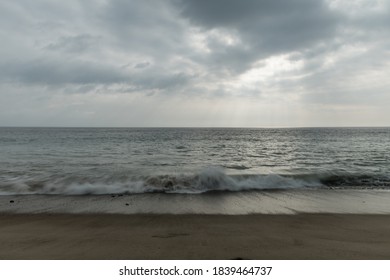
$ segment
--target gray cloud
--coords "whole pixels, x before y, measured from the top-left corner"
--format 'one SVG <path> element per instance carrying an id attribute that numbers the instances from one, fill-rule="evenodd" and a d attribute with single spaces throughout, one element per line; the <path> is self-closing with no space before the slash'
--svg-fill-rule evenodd
<path id="1" fill-rule="evenodd" d="M 61 37 L 55 42 L 51 43 L 45 47 L 45 49 L 53 51 L 69 52 L 75 54 L 84 52 L 88 51 L 92 48 L 96 48 L 99 43 L 100 37 L 96 36 L 92 36 L 88 34 L 80 34 L 80 35 Z"/>
<path id="2" fill-rule="evenodd" d="M 281 0 L 267 1 L 247 0 L 245 4 L 232 0 L 218 0 L 214 1 L 200 0 L 179 1 L 182 11 L 182 15 L 198 26 L 207 30 L 215 29 L 224 31 L 238 37 L 239 43 L 233 47 L 228 45 L 216 44 L 212 39 L 208 41 L 208 45 L 211 49 L 210 59 L 222 67 L 227 66 L 232 70 L 245 71 L 254 61 L 273 55 L 303 50 L 333 39 L 342 20 L 341 14 L 332 10 L 322 1 L 299 0 L 295 1 L 285 1 Z"/>
<path id="3" fill-rule="evenodd" d="M 340 20 L 340 15 L 334 11 L 331 11 L 324 1 L 297 0 L 293 1 L 274 0 L 270 1 L 247 0 L 244 4 L 233 0 L 216 0 L 212 1 L 202 0 L 184 0 L 180 3 L 183 7 L 182 14 L 196 24 L 210 29 L 215 28 L 224 28 L 237 30 L 242 37 L 251 41 L 266 43 L 271 39 L 270 45 L 276 42 L 283 42 L 287 43 L 286 47 L 304 44 L 313 40 L 328 36 L 333 34 L 335 28 Z M 293 42 L 289 41 L 293 38 Z"/>
<path id="4" fill-rule="evenodd" d="M 187 32 L 186 28 L 177 17 L 176 9 L 166 0 L 159 1 L 147 0 L 141 2 L 135 1 L 117 0 L 119 1 L 109 1 L 99 12 L 96 19 L 113 43 L 117 47 L 122 51 L 130 51 L 135 55 L 151 57 L 156 60 L 165 61 L 176 53 L 186 52 L 190 51 L 186 43 L 185 38 Z"/>
<path id="5" fill-rule="evenodd" d="M 70 93 L 113 96 L 122 95 L 146 96 L 144 104 L 149 104 L 146 100 L 172 100 L 181 97 L 188 99 L 201 97 L 215 104 L 221 104 L 239 96 L 243 102 L 253 103 L 254 98 L 262 104 L 283 104 L 294 101 L 297 108 L 302 104 L 334 106 L 364 104 L 381 108 L 390 102 L 387 77 L 390 73 L 389 57 L 390 4 L 385 1 L 364 0 L 355 2 L 338 0 L 293 0 L 289 1 L 275 0 L 172 0 L 118 1 L 72 0 L 63 2 L 15 0 L 0 3 L 0 95 L 4 104 L 15 102 L 6 92 L 30 92 L 34 95 L 44 88 L 51 88 L 39 95 L 53 96 Z"/>
<path id="6" fill-rule="evenodd" d="M 65 84 L 108 84 L 126 82 L 129 78 L 114 67 L 110 67 L 93 62 L 81 61 L 60 61 L 52 60 L 38 59 L 36 60 L 26 61 L 10 62 L 7 64 L 0 65 L 3 74 L 2 77 L 6 82 L 28 84 L 34 84 L 57 85 L 63 86 Z"/>
<path id="7" fill-rule="evenodd" d="M 146 61 L 147 62 L 142 62 L 138 63 L 135 65 L 134 66 L 135 69 L 142 69 L 147 67 L 150 66 L 150 63 Z"/>

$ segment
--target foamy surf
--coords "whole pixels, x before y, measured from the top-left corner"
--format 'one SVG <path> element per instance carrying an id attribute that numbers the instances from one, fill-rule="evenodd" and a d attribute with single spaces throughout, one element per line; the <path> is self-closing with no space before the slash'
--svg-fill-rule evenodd
<path id="1" fill-rule="evenodd" d="M 46 194 L 69 195 L 86 195 L 117 194 L 150 193 L 156 192 L 167 193 L 179 193 L 198 194 L 213 191 L 240 191 L 253 190 L 276 189 L 286 189 L 308 187 L 319 187 L 323 184 L 315 181 L 307 181 L 300 179 L 290 178 L 275 174 L 261 175 L 226 175 L 221 168 L 207 168 L 194 175 L 164 175 L 141 177 L 132 176 L 130 177 L 113 178 L 112 176 L 105 176 L 90 178 L 79 178 L 75 177 L 55 178 L 51 177 L 41 181 L 31 178 L 9 180 L 0 184 L 0 195 L 25 194 Z"/>
<path id="2" fill-rule="evenodd" d="M 24 177 L 3 179 L 0 184 L 0 195 L 17 195 L 42 194 L 65 195 L 92 195 L 117 194 L 163 193 L 199 194 L 216 191 L 227 191 L 234 192 L 254 190 L 279 190 L 309 188 L 313 189 L 320 188 L 369 188 L 374 186 L 378 188 L 382 187 L 387 188 L 390 184 L 390 180 L 386 178 L 380 178 L 363 175 L 344 174 L 332 172 L 326 172 L 319 174 L 295 174 L 291 175 L 275 174 L 260 174 L 236 175 L 226 174 L 223 168 L 213 167 L 208 167 L 194 174 L 135 176 L 126 175 L 94 176 L 87 177 L 71 176 L 64 176 L 60 174 L 52 174 L 43 178 Z"/>

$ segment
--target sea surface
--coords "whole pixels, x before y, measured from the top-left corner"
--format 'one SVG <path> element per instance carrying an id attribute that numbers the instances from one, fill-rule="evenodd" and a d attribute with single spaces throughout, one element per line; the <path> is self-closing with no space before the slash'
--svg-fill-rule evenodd
<path id="1" fill-rule="evenodd" d="M 29 194 L 51 194 L 74 195 L 97 194 L 123 194 L 156 192 L 167 193 L 191 193 L 198 194 L 208 192 L 229 191 L 233 192 L 255 190 L 294 189 L 390 189 L 390 128 L 198 128 L 0 128 L 0 195 Z"/>

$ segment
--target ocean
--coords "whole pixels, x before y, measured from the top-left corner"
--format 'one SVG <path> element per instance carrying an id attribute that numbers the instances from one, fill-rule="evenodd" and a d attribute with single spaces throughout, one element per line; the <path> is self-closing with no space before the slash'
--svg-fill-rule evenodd
<path id="1" fill-rule="evenodd" d="M 261 190 L 308 189 L 312 190 L 333 189 L 390 189 L 390 128 L 12 128 L 2 127 L 0 131 L 0 195 L 52 194 L 64 195 L 136 194 L 145 193 L 181 193 L 198 194 L 214 192 L 237 192 Z"/>

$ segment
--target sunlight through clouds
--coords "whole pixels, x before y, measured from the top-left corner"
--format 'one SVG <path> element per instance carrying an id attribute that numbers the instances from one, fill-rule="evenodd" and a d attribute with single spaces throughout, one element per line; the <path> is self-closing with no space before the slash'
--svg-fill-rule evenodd
<path id="1" fill-rule="evenodd" d="M 90 1 L 71 0 L 65 3 L 19 0 L 0 3 L 0 75 L 0 126 L 39 124 L 43 125 L 106 126 L 156 126 L 249 126 L 362 125 L 385 125 L 390 101 L 388 77 L 390 73 L 389 30 L 390 6 L 387 1 L 379 0 L 374 1 L 322 0 L 264 1 L 248 0 L 243 3 L 234 0 Z M 369 113 L 363 122 L 359 112 Z"/>

